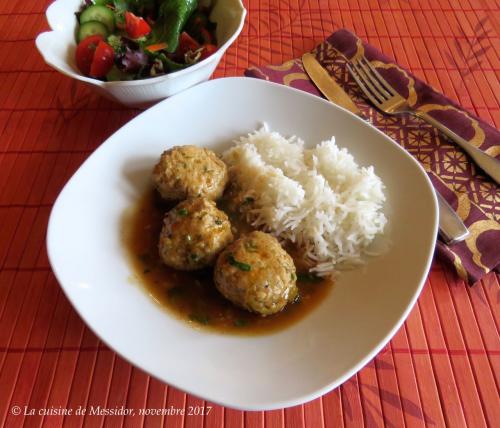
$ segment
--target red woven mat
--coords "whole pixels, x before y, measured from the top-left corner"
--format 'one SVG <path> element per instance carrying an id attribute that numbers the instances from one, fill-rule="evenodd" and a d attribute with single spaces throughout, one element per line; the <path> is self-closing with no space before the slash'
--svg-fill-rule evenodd
<path id="1" fill-rule="evenodd" d="M 34 36 L 47 28 L 44 14 L 48 1 L 0 1 L 0 228 L 0 425 L 8 427 L 27 426 L 146 426 L 226 427 L 296 427 L 467 426 L 471 427 L 496 426 L 500 418 L 499 392 L 500 378 L 500 278 L 492 273 L 471 289 L 436 261 L 418 303 L 397 335 L 374 360 L 342 386 L 311 403 L 280 411 L 247 413 L 214 406 L 207 416 L 186 414 L 209 404 L 157 381 L 130 365 L 101 343 L 85 326 L 64 296 L 49 267 L 45 247 L 45 234 L 50 208 L 62 186 L 83 161 L 105 139 L 139 112 L 117 105 L 91 94 L 87 89 L 48 68 L 34 48 Z M 498 0 L 246 0 L 249 16 L 237 43 L 229 49 L 215 76 L 241 75 L 249 65 L 279 64 L 312 48 L 335 30 L 344 27 L 352 30 L 428 83 L 498 128 L 500 124 Z M 134 410 L 135 416 L 78 415 L 78 408 L 91 410 L 91 406 L 112 409 L 123 407 Z M 184 416 L 139 416 L 140 409 L 185 408 Z M 72 410 L 73 416 L 60 416 L 61 409 Z"/>

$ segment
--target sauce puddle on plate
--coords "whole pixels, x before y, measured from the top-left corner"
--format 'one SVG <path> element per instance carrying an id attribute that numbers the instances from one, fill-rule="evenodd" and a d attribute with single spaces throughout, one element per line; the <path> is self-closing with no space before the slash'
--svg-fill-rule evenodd
<path id="1" fill-rule="evenodd" d="M 164 213 L 172 207 L 161 201 L 154 190 L 150 189 L 140 199 L 137 204 L 124 220 L 123 235 L 125 248 L 139 282 L 153 299 L 175 316 L 190 323 L 194 326 L 223 333 L 251 335 L 265 334 L 286 328 L 303 318 L 323 300 L 332 288 L 333 283 L 332 279 L 321 279 L 308 274 L 304 275 L 299 274 L 297 283 L 300 294 L 300 301 L 288 305 L 281 313 L 266 317 L 250 313 L 237 307 L 223 297 L 216 289 L 212 277 L 213 269 L 209 268 L 192 272 L 179 271 L 168 267 L 163 264 L 158 252 L 158 242 Z M 232 224 L 238 233 L 250 230 L 248 226 L 230 215 Z"/>

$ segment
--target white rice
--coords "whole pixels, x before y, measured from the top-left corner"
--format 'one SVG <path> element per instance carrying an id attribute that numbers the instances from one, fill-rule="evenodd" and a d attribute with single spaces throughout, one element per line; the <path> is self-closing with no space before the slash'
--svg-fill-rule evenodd
<path id="1" fill-rule="evenodd" d="M 261 129 L 239 139 L 232 148 L 223 153 L 223 158 L 230 168 L 231 177 L 237 184 L 244 197 L 254 198 L 250 208 L 242 207 L 242 211 L 254 226 L 266 230 L 282 240 L 290 240 L 303 250 L 305 258 L 316 265 L 310 270 L 319 275 L 329 275 L 337 268 L 360 263 L 369 244 L 383 231 L 386 221 L 382 210 L 385 199 L 383 183 L 371 167 L 359 167 L 352 156 L 347 150 L 336 145 L 334 137 L 317 145 L 314 149 L 304 149 L 304 142 L 296 137 L 286 138 L 276 132 L 271 132 L 265 124 Z"/>

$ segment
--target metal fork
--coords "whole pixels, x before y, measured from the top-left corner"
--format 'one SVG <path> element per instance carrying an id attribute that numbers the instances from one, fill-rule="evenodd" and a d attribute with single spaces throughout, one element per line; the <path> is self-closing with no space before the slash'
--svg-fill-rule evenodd
<path id="1" fill-rule="evenodd" d="M 500 161 L 480 150 L 458 135 L 428 114 L 411 108 L 404 97 L 398 94 L 394 89 L 380 74 L 364 56 L 356 59 L 351 60 L 347 67 L 350 73 L 366 96 L 372 103 L 376 107 L 383 112 L 392 115 L 403 114 L 408 113 L 420 118 L 437 128 L 452 141 L 461 147 L 474 161 L 479 167 L 500 185 Z"/>

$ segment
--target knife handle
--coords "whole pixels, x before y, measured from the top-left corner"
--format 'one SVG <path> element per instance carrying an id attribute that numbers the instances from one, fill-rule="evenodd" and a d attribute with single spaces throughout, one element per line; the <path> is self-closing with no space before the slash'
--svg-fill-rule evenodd
<path id="1" fill-rule="evenodd" d="M 446 244 L 451 245 L 462 241 L 470 235 L 469 231 L 458 215 L 443 197 L 436 191 L 439 209 L 439 233 Z"/>

